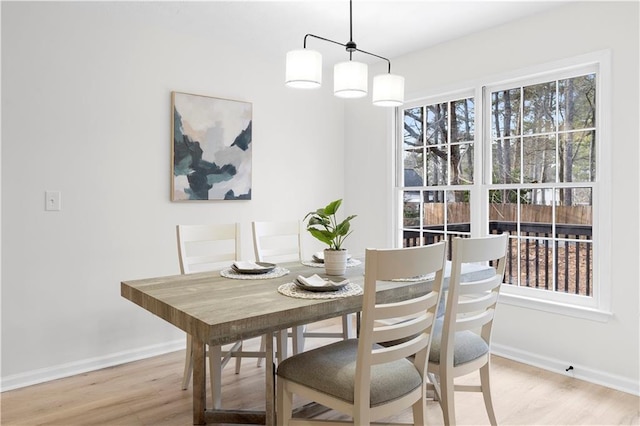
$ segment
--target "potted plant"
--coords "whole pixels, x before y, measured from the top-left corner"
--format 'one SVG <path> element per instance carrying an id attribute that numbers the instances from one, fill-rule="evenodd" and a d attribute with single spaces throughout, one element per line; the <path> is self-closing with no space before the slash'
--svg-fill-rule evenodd
<path id="1" fill-rule="evenodd" d="M 306 221 L 308 219 L 306 230 L 310 232 L 313 237 L 326 244 L 328 248 L 324 250 L 324 257 L 325 271 L 327 275 L 343 275 L 346 269 L 348 254 L 347 250 L 342 247 L 344 241 L 352 232 L 350 228 L 350 221 L 357 215 L 350 215 L 340 222 L 337 221 L 336 213 L 342 202 L 342 198 L 329 203 L 327 206 L 308 213 L 305 217 Z"/>

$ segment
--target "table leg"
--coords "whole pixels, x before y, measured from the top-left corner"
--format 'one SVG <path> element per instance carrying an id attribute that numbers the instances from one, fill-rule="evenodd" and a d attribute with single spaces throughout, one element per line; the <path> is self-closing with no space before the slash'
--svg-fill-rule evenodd
<path id="1" fill-rule="evenodd" d="M 213 404 L 213 409 L 220 409 L 221 407 L 222 380 L 221 376 L 222 368 L 222 353 L 221 346 L 217 345 L 209 345 L 208 350 L 210 381 L 211 385 L 210 388 Z"/>
<path id="2" fill-rule="evenodd" d="M 265 336 L 266 345 L 265 352 L 265 385 L 266 383 L 265 392 L 265 425 L 270 426 L 275 426 L 275 377 L 274 358 L 273 356 L 274 352 L 273 341 L 274 337 L 273 333 L 270 333 Z"/>
<path id="3" fill-rule="evenodd" d="M 193 362 L 193 425 L 202 425 L 206 424 L 205 418 L 206 402 L 206 379 L 205 356 L 205 343 L 198 339 L 194 338 L 192 340 Z"/>

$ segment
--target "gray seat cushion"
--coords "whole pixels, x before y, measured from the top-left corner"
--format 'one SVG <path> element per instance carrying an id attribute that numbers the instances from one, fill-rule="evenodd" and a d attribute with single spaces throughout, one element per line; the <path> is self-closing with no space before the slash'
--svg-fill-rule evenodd
<path id="1" fill-rule="evenodd" d="M 358 339 L 350 339 L 338 342 L 293 356 L 281 362 L 277 370 L 277 375 L 332 396 L 353 404 L 354 396 L 355 379 Z M 370 402 L 372 407 L 398 398 L 421 386 L 422 379 L 419 373 L 410 361 L 405 359 L 372 367 Z"/>
<path id="2" fill-rule="evenodd" d="M 474 360 L 489 352 L 489 348 L 485 341 L 477 334 L 467 330 L 456 332 L 455 336 L 454 351 L 454 366 L 460 365 Z M 429 358 L 430 363 L 440 364 L 441 337 L 442 338 L 443 319 L 437 319 L 434 325 L 433 334 Z"/>

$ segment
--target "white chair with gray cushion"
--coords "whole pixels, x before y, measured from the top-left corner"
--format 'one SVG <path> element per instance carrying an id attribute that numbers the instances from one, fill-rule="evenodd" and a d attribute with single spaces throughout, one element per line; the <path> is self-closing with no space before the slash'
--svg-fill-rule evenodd
<path id="1" fill-rule="evenodd" d="M 453 238 L 452 243 L 452 253 L 451 272 L 447 294 L 445 314 L 436 320 L 428 367 L 428 373 L 431 383 L 429 387 L 435 388 L 437 398 L 441 404 L 445 425 L 455 425 L 454 391 L 482 392 L 489 419 L 492 425 L 497 425 L 490 392 L 490 341 L 495 309 L 501 284 L 504 278 L 508 238 L 508 234 L 504 234 L 478 238 Z M 461 282 L 461 273 L 462 263 L 490 263 L 495 269 L 495 273 L 490 277 L 474 281 Z M 480 385 L 461 385 L 453 383 L 455 378 L 472 373 L 478 369 L 480 375 Z"/>
<path id="2" fill-rule="evenodd" d="M 292 418 L 293 395 L 313 401 L 351 417 L 350 424 L 365 425 L 411 407 L 415 424 L 425 424 L 426 369 L 434 321 L 442 286 L 446 252 L 446 242 L 428 246 L 382 250 L 366 249 L 364 289 L 361 328 L 358 339 L 343 340 L 293 356 L 281 362 L 277 370 L 277 402 L 278 424 L 305 424 L 305 419 Z M 415 277 L 435 273 L 435 279 L 424 283 L 424 291 L 405 300 L 376 304 L 376 286 L 378 282 Z M 385 324 L 389 319 L 397 319 L 393 325 Z M 314 424 L 323 422 L 314 418 Z"/>
<path id="3" fill-rule="evenodd" d="M 181 273 L 186 274 L 220 269 L 229 265 L 238 259 L 240 251 L 240 229 L 237 223 L 202 225 L 180 225 L 176 226 L 179 260 Z M 221 408 L 221 380 L 222 370 L 232 357 L 236 357 L 236 375 L 240 370 L 242 357 L 253 357 L 264 358 L 264 350 L 257 352 L 249 352 L 243 351 L 242 340 L 223 347 L 216 345 L 207 345 L 207 355 L 209 363 L 212 399 L 214 408 Z M 193 370 L 192 341 L 191 336 L 187 335 L 185 366 L 183 376 L 182 389 L 187 390 Z"/>
<path id="4" fill-rule="evenodd" d="M 252 222 L 254 249 L 256 261 L 272 263 L 303 260 L 303 254 L 301 238 L 301 222 L 296 220 L 288 221 L 256 221 Z M 342 320 L 342 330 L 338 332 L 314 332 L 308 331 L 306 326 L 293 327 L 291 334 L 294 354 L 304 351 L 304 338 L 341 338 L 345 339 L 353 337 L 354 331 L 352 320 L 353 315 L 343 315 Z"/>

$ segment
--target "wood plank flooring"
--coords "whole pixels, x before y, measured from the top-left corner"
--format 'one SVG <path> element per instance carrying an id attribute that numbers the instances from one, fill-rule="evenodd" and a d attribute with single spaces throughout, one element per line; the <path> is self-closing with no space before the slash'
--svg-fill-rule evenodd
<path id="1" fill-rule="evenodd" d="M 11 391 L 0 394 L 0 424 L 7 426 L 57 425 L 62 426 L 97 425 L 122 426 L 179 426 L 192 424 L 192 390 L 180 390 L 184 358 L 184 352 L 180 351 L 148 359 Z M 499 425 L 640 425 L 640 398 L 624 393 L 494 356 L 492 360 L 492 384 L 494 404 Z M 232 364 L 226 367 L 223 377 L 223 406 L 231 408 L 264 409 L 264 367 L 257 367 L 254 359 L 244 359 L 241 374 L 235 375 Z M 459 425 L 489 425 L 481 394 L 456 393 L 456 417 Z M 428 424 L 443 425 L 443 420 L 439 405 L 433 401 L 427 401 Z M 340 323 L 334 320 L 312 325 L 317 330 L 338 328 Z M 386 421 L 411 422 L 411 412 L 407 411 Z M 307 348 L 327 343 L 330 339 L 309 339 Z M 460 382 L 475 382 L 477 375 L 460 378 Z M 260 342 L 257 338 L 246 343 L 247 350 Z M 330 411 L 323 418 L 344 418 Z"/>

